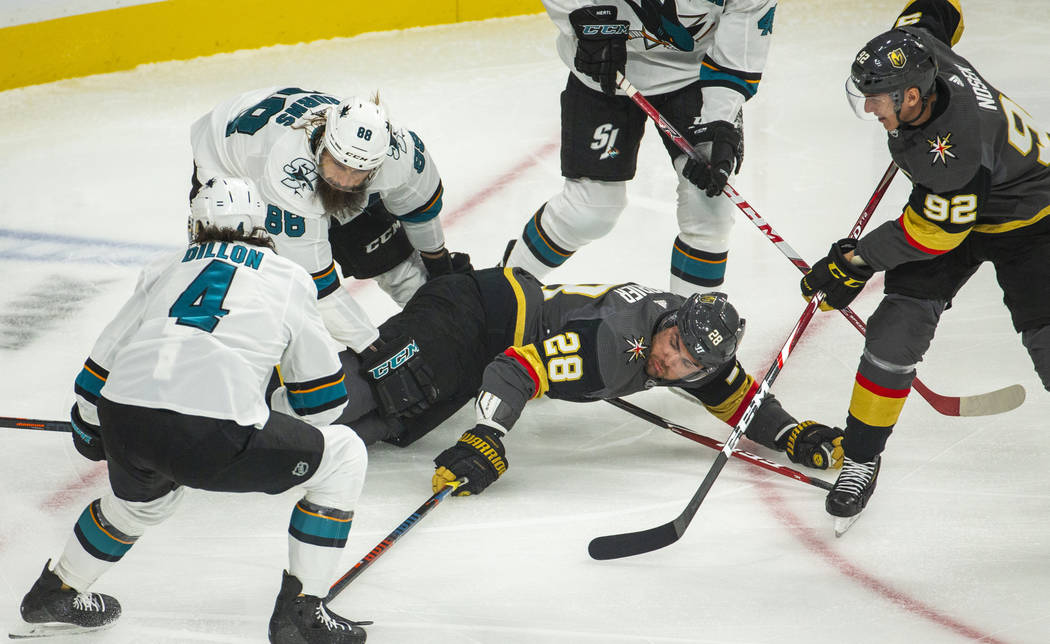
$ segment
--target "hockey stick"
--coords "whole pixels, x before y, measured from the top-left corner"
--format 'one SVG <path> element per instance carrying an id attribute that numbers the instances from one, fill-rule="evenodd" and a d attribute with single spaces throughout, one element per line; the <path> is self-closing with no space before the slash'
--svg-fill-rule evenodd
<path id="1" fill-rule="evenodd" d="M 605 401 L 646 421 L 670 430 L 679 435 L 716 450 L 724 449 L 724 443 L 672 422 L 656 414 L 641 408 L 620 398 L 612 398 Z M 826 490 L 832 489 L 832 484 L 820 479 L 811 477 L 801 472 L 774 462 L 752 453 L 741 450 L 734 450 L 731 455 L 754 465 L 810 485 Z"/>
<path id="2" fill-rule="evenodd" d="M 461 485 L 468 483 L 465 477 L 449 483 L 429 498 L 396 528 L 373 548 L 369 553 L 351 568 L 331 586 L 325 601 L 330 602 L 376 560 L 390 548 L 396 541 L 413 527 L 449 494 Z"/>
<path id="3" fill-rule="evenodd" d="M 601 560 L 625 557 L 652 551 L 669 545 L 677 541 L 685 531 L 758 410 L 774 381 L 815 313 L 824 294 L 818 291 L 810 300 L 779 353 L 756 389 L 752 389 L 742 403 L 747 406 L 704 479 L 682 512 L 673 520 L 657 527 L 635 532 L 604 536 L 593 539 L 587 548 L 592 558 Z M 858 238 L 870 218 L 870 213 L 862 212 L 848 236 L 853 239 Z"/>
<path id="4" fill-rule="evenodd" d="M 809 302 L 777 357 L 763 378 L 757 389 L 752 391 L 744 402 L 747 406 L 741 418 L 734 428 L 701 484 L 679 516 L 670 522 L 646 530 L 599 537 L 592 540 L 587 549 L 593 559 L 604 560 L 636 555 L 665 547 L 677 541 L 689 525 L 707 494 L 752 420 L 788 357 L 815 313 L 824 293 L 818 292 Z"/>
<path id="5" fill-rule="evenodd" d="M 947 396 L 934 392 L 916 376 L 911 386 L 939 413 L 948 416 L 975 416 L 992 415 L 1007 412 L 1021 405 L 1025 398 L 1025 390 L 1021 385 L 1015 384 L 993 391 L 967 396 Z M 754 209 L 737 191 L 727 184 L 723 192 L 759 230 L 805 275 L 811 268 L 799 255 Z M 861 214 L 870 218 L 896 172 L 897 167 L 892 161 Z M 853 310 L 847 307 L 838 311 L 862 334 L 866 336 L 866 325 Z"/>
<path id="6" fill-rule="evenodd" d="M 968 396 L 944 396 L 933 391 L 916 377 L 912 387 L 939 413 L 950 416 L 974 416 L 998 414 L 1014 409 L 1024 402 L 1025 391 L 1021 385 L 1012 385 L 994 391 Z M 723 192 L 760 231 L 803 273 L 807 273 L 811 268 L 792 247 L 727 183 Z M 699 161 L 699 156 L 689 143 L 638 91 L 622 74 L 617 73 L 618 85 L 684 153 L 693 159 Z M 870 218 L 896 173 L 897 167 L 892 161 L 862 212 L 865 222 Z M 866 325 L 851 309 L 846 308 L 839 311 L 862 334 L 866 333 Z"/>
<path id="7" fill-rule="evenodd" d="M 34 419 L 11 417 L 0 417 L 0 427 L 26 429 L 45 431 L 62 432 L 72 432 L 72 426 L 70 422 L 66 421 L 61 421 Z"/>

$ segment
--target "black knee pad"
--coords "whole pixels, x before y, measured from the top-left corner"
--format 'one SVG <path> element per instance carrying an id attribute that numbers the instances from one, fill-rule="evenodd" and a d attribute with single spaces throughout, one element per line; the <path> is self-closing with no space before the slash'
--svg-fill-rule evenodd
<path id="1" fill-rule="evenodd" d="M 865 344 L 865 353 L 877 360 L 897 366 L 909 366 L 919 363 L 929 347 L 945 305 L 942 301 L 919 299 L 902 295 L 890 294 L 885 296 L 869 319 Z"/>

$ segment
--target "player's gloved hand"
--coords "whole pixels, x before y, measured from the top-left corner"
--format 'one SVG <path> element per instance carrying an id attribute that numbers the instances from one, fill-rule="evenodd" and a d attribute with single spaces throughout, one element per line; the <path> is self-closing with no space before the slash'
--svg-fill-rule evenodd
<path id="1" fill-rule="evenodd" d="M 400 336 L 387 342 L 379 341 L 360 355 L 363 375 L 372 384 L 382 411 L 389 416 L 404 417 L 414 417 L 426 410 L 438 399 L 439 391 L 434 381 L 433 372 L 427 364 L 416 341 L 406 336 Z"/>
<path id="2" fill-rule="evenodd" d="M 786 429 L 776 440 L 777 447 L 785 451 L 792 462 L 816 469 L 841 469 L 843 461 L 843 449 L 841 445 L 845 433 L 841 429 L 820 424 L 814 421 L 806 420 Z"/>
<path id="3" fill-rule="evenodd" d="M 617 8 L 611 5 L 596 5 L 577 9 L 569 13 L 569 19 L 577 37 L 577 49 L 574 61 L 576 69 L 600 84 L 603 93 L 610 96 L 615 96 L 617 85 L 616 72 L 624 73 L 626 61 L 626 47 L 629 31 L 629 21 L 617 20 Z"/>
<path id="4" fill-rule="evenodd" d="M 106 456 L 100 433 L 100 427 L 84 420 L 81 416 L 78 405 L 74 404 L 71 410 L 72 438 L 75 449 L 82 455 L 92 461 L 105 461 Z"/>
<path id="5" fill-rule="evenodd" d="M 846 308 L 853 301 L 874 273 L 873 269 L 866 265 L 855 264 L 845 258 L 845 254 L 856 249 L 857 240 L 848 238 L 840 240 L 832 245 L 828 255 L 814 264 L 811 270 L 801 279 L 800 286 L 803 297 L 810 300 L 817 291 L 824 291 L 825 297 L 819 308 L 824 311 Z"/>
<path id="6" fill-rule="evenodd" d="M 448 483 L 464 477 L 468 479 L 467 483 L 457 488 L 453 494 L 457 496 L 479 494 L 505 472 L 508 466 L 504 447 L 500 439 L 503 434 L 494 428 L 479 424 L 462 435 L 456 444 L 440 453 L 434 460 L 436 467 L 432 480 L 433 491 L 437 493 Z"/>
<path id="7" fill-rule="evenodd" d="M 689 129 L 691 140 L 696 142 L 694 149 L 701 158 L 700 162 L 689 157 L 683 168 L 683 176 L 710 197 L 714 197 L 720 194 L 734 171 L 738 172 L 742 159 L 742 134 L 732 123 L 720 120 L 701 124 Z"/>
<path id="8" fill-rule="evenodd" d="M 473 270 L 468 253 L 451 252 L 443 248 L 435 254 L 420 252 L 420 256 L 428 275 L 428 280 L 441 275 L 464 273 Z"/>

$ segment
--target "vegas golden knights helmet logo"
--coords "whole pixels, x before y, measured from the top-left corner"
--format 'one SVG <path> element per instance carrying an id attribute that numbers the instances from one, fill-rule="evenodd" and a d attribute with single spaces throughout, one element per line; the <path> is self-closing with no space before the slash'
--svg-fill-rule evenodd
<path id="1" fill-rule="evenodd" d="M 888 53 L 888 60 L 892 66 L 899 69 L 904 67 L 907 62 L 907 58 L 901 48 L 897 48 Z"/>

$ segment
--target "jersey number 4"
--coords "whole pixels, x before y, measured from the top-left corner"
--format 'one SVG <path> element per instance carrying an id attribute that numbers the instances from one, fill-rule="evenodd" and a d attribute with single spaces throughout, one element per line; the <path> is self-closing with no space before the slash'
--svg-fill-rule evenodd
<path id="1" fill-rule="evenodd" d="M 209 333 L 213 332 L 222 317 L 230 312 L 222 306 L 230 287 L 237 267 L 218 260 L 212 260 L 197 276 L 179 296 L 169 310 L 169 317 L 175 318 L 175 324 L 194 327 Z"/>

